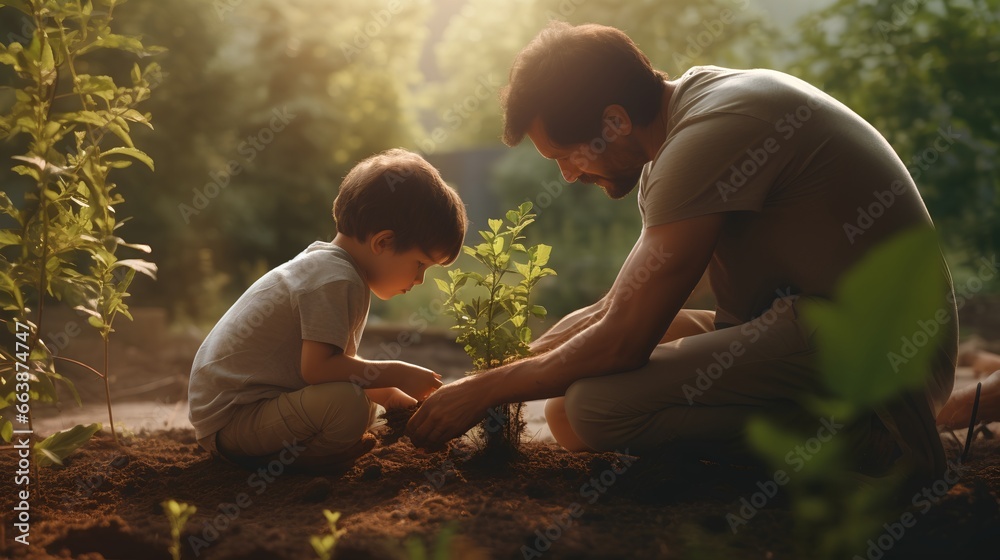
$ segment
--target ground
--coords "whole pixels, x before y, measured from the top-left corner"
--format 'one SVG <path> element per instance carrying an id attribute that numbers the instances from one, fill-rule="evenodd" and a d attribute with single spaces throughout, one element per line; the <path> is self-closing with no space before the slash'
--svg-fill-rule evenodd
<path id="1" fill-rule="evenodd" d="M 415 538 L 429 547 L 449 527 L 461 535 L 451 542 L 452 558 L 803 558 L 814 543 L 796 544 L 795 517 L 784 492 L 780 492 L 733 533 L 728 521 L 774 472 L 760 466 L 722 464 L 685 457 L 664 458 L 564 452 L 548 440 L 534 412 L 523 458 L 506 465 L 477 458 L 468 439 L 456 442 L 450 449 L 432 453 L 416 450 L 397 430 L 405 419 L 397 416 L 374 432 L 380 443 L 352 466 L 320 476 L 293 473 L 294 464 L 272 463 L 264 473 L 248 472 L 210 458 L 185 426 L 184 371 L 193 344 L 173 341 L 154 353 L 118 348 L 125 357 L 117 382 L 119 422 L 134 431 L 119 448 L 106 430 L 69 458 L 63 468 L 41 469 L 41 480 L 32 484 L 30 548 L 12 543 L 10 514 L 16 504 L 10 491 L 0 494 L 6 549 L 0 548 L 0 558 L 169 559 L 170 530 L 159 503 L 170 498 L 199 507 L 183 534 L 184 558 L 227 559 L 285 559 L 314 558 L 308 539 L 325 531 L 324 508 L 343 513 L 340 526 L 346 530 L 335 558 L 404 558 L 405 541 Z M 928 509 L 910 509 L 917 521 L 879 557 L 860 549 L 858 558 L 996 558 L 1000 547 L 1000 439 L 980 435 L 974 442 L 960 481 Z M 446 339 L 429 333 L 421 344 L 406 348 L 401 359 L 440 364 L 439 370 L 451 378 L 463 369 L 462 357 Z M 39 426 L 51 429 L 68 422 L 101 421 L 100 386 L 81 377 L 79 384 L 88 408 L 72 410 L 39 420 Z M 361 353 L 373 357 L 392 332 L 373 329 Z M 951 460 L 959 457 L 960 443 L 947 433 L 943 439 Z M 0 472 L 16 471 L 12 452 L 0 453 Z M 147 426 L 135 421 L 140 410 L 156 411 Z M 964 443 L 963 429 L 954 434 Z"/>

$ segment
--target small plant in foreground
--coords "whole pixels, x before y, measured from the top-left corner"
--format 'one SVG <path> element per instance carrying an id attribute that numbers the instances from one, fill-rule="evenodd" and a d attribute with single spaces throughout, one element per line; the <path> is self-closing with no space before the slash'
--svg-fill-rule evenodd
<path id="1" fill-rule="evenodd" d="M 945 303 L 941 258 L 934 231 L 921 228 L 898 235 L 873 250 L 841 278 L 833 301 L 804 305 L 803 316 L 816 328 L 820 368 L 829 395 L 807 399 L 802 404 L 817 417 L 830 418 L 846 425 L 908 391 L 921 391 L 928 377 L 932 355 L 937 346 L 934 335 L 907 360 L 894 361 L 892 348 L 899 348 L 900 340 L 907 340 L 928 317 L 935 317 Z M 848 473 L 855 453 L 845 440 L 833 439 L 791 476 L 788 485 L 802 546 L 811 557 L 821 559 L 848 558 L 866 550 L 866 541 L 881 532 L 884 523 L 899 515 L 894 496 L 908 479 L 908 464 L 898 461 L 886 475 L 866 481 Z M 802 435 L 774 422 L 758 419 L 748 425 L 749 440 L 777 469 L 787 469 L 789 451 L 802 444 Z"/>
<path id="2" fill-rule="evenodd" d="M 162 507 L 170 525 L 172 542 L 170 550 L 173 560 L 180 560 L 181 556 L 180 539 L 181 534 L 188 520 L 197 510 L 196 506 L 191 506 L 185 503 L 179 503 L 172 499 L 161 502 Z"/>
<path id="3" fill-rule="evenodd" d="M 338 529 L 336 525 L 341 516 L 341 512 L 332 512 L 329 510 L 324 510 L 324 515 L 328 523 L 330 533 L 323 535 L 315 535 L 310 537 L 309 541 L 317 555 L 322 560 L 332 560 L 334 557 L 334 551 L 341 536 L 347 532 L 343 529 Z"/>
<path id="4" fill-rule="evenodd" d="M 483 241 L 474 247 L 466 246 L 462 250 L 485 267 L 485 273 L 456 269 L 449 271 L 450 283 L 437 278 L 438 288 L 448 296 L 444 304 L 445 312 L 454 318 L 457 323 L 452 328 L 459 331 L 457 340 L 473 360 L 473 374 L 528 356 L 532 332 L 527 324 L 529 317 L 544 318 L 546 309 L 529 301 L 532 290 L 540 279 L 557 273 L 547 266 L 552 247 L 542 244 L 526 247 L 522 231 L 535 220 L 535 214 L 530 213 L 533 204 L 526 202 L 506 213 L 506 225 L 502 219 L 488 219 L 489 230 L 479 231 Z M 517 452 L 524 426 L 521 416 L 523 403 L 501 405 L 493 409 L 480 426 L 486 450 L 490 452 Z M 461 299 L 458 292 L 470 282 L 479 289 L 479 295 L 471 299 Z M 519 280 L 512 284 L 503 281 L 508 274 L 520 276 Z"/>

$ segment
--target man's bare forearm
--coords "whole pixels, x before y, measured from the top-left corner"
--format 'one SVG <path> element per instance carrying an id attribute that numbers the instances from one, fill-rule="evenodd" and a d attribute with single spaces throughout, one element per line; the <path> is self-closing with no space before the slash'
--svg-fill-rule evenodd
<path id="1" fill-rule="evenodd" d="M 535 354 L 551 351 L 563 344 L 577 334 L 598 321 L 603 317 L 606 311 L 605 304 L 607 296 L 592 305 L 575 311 L 565 316 L 544 334 L 530 344 L 531 351 Z"/>
<path id="2" fill-rule="evenodd" d="M 643 360 L 648 360 L 648 352 L 645 358 L 628 356 L 598 341 L 605 341 L 609 338 L 605 334 L 612 326 L 598 319 L 591 325 L 579 331 L 565 343 L 548 352 L 498 368 L 479 376 L 492 406 L 510 402 L 517 402 L 562 396 L 570 385 L 580 379 L 605 375 L 631 370 L 642 365 Z"/>

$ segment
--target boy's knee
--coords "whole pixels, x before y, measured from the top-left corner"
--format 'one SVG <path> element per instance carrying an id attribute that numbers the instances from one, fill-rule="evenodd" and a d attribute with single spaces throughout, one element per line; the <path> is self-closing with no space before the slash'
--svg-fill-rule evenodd
<path id="1" fill-rule="evenodd" d="M 317 434 L 322 436 L 325 441 L 348 446 L 359 441 L 370 425 L 372 404 L 365 393 L 352 383 L 329 383 L 312 386 L 303 399 L 303 405 Z"/>

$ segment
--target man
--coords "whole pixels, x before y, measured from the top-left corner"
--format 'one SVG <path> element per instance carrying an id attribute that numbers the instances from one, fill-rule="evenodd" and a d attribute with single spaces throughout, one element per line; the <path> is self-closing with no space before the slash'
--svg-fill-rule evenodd
<path id="1" fill-rule="evenodd" d="M 690 444 L 720 451 L 742 442 L 747 419 L 764 412 L 823 428 L 818 418 L 806 418 L 795 401 L 822 392 L 813 333 L 798 314 L 803 301 L 832 297 L 839 277 L 875 246 L 905 230 L 933 224 L 906 167 L 874 128 L 832 97 L 796 78 L 774 71 L 696 67 L 670 82 L 621 30 L 597 25 L 572 26 L 557 21 L 542 31 L 517 56 L 501 99 L 505 115 L 504 143 L 513 146 L 527 136 L 542 156 L 556 161 L 566 181 L 597 184 L 614 200 L 625 196 L 638 184 L 643 231 L 608 294 L 596 304 L 568 315 L 531 346 L 537 356 L 447 385 L 429 398 L 407 426 L 415 445 L 433 446 L 465 433 L 492 405 L 547 397 L 546 418 L 557 441 L 569 450 L 627 450 L 637 453 Z M 925 391 L 910 393 L 841 429 L 855 450 L 857 471 L 880 475 L 900 456 L 926 477 L 944 471 L 944 456 L 933 418 L 952 390 L 957 344 L 956 320 L 950 320 Z M 680 309 L 707 268 L 717 303 L 715 312 Z M 951 292 L 951 277 L 943 260 L 941 271 Z M 955 306 L 941 298 L 946 311 L 955 318 Z"/>

